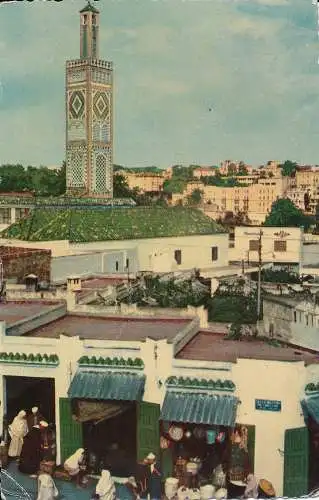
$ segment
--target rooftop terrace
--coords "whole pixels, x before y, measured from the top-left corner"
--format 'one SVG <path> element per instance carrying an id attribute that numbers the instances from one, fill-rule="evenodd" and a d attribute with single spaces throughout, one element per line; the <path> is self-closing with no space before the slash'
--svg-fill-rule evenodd
<path id="1" fill-rule="evenodd" d="M 136 318 L 118 317 L 88 316 L 84 314 L 70 314 L 62 317 L 30 332 L 24 336 L 47 338 L 58 338 L 62 334 L 66 334 L 69 336 L 78 336 L 85 339 L 102 340 L 143 341 L 148 337 L 157 340 L 166 338 L 171 341 L 190 323 L 192 319 L 176 319 Z"/>
<path id="2" fill-rule="evenodd" d="M 319 358 L 318 356 L 297 348 L 289 347 L 278 347 L 272 346 L 261 340 L 246 340 L 238 341 L 226 340 L 223 335 L 206 331 L 201 331 L 175 356 L 179 359 L 184 359 L 206 361 L 236 362 L 238 358 L 280 361 L 293 361 L 318 362 Z"/>

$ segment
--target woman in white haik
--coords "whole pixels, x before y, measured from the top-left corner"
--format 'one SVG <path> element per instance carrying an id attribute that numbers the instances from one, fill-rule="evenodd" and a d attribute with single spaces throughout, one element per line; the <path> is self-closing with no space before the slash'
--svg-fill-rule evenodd
<path id="1" fill-rule="evenodd" d="M 85 450 L 82 448 L 80 448 L 64 462 L 64 469 L 68 472 L 71 477 L 72 478 L 77 479 L 77 484 L 80 485 L 81 476 L 80 472 L 84 472 L 83 471 L 82 465 L 84 461 L 84 454 Z"/>
<path id="2" fill-rule="evenodd" d="M 20 457 L 21 452 L 24 438 L 28 432 L 26 417 L 26 412 L 23 410 L 21 410 L 11 423 L 8 428 L 11 440 L 8 452 L 8 456 L 12 458 Z"/>
<path id="3" fill-rule="evenodd" d="M 100 479 L 97 484 L 95 492 L 96 493 L 95 497 L 100 499 L 101 500 L 116 500 L 116 490 L 114 482 L 109 471 L 107 470 L 102 470 Z"/>
<path id="4" fill-rule="evenodd" d="M 54 500 L 59 494 L 59 493 L 54 482 L 52 478 L 49 474 L 45 473 L 41 473 L 38 478 L 38 493 L 37 500 Z"/>

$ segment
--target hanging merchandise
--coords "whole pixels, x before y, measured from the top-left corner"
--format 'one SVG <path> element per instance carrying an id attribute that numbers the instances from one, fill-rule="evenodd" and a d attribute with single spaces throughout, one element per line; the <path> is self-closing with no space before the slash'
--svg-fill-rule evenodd
<path id="1" fill-rule="evenodd" d="M 214 430 L 211 429 L 206 431 L 206 436 L 207 444 L 214 444 L 215 442 L 216 436 L 217 434 L 215 430 Z"/>
<path id="2" fill-rule="evenodd" d="M 218 443 L 223 443 L 225 440 L 226 433 L 224 432 L 220 432 L 217 434 L 216 441 Z"/>
<path id="3" fill-rule="evenodd" d="M 185 437 L 189 439 L 190 438 L 192 434 L 191 431 L 190 432 L 189 430 L 185 432 Z"/>
<path id="4" fill-rule="evenodd" d="M 170 441 L 166 438 L 163 436 L 161 436 L 160 441 L 160 448 L 164 450 L 165 449 L 169 448 L 170 444 Z"/>
<path id="5" fill-rule="evenodd" d="M 194 430 L 194 437 L 197 439 L 204 439 L 206 436 L 206 432 L 204 428 L 200 427 L 196 427 Z"/>
<path id="6" fill-rule="evenodd" d="M 183 438 L 184 432 L 182 427 L 180 427 L 172 425 L 169 430 L 168 433 L 171 439 L 177 442 L 181 440 Z"/>

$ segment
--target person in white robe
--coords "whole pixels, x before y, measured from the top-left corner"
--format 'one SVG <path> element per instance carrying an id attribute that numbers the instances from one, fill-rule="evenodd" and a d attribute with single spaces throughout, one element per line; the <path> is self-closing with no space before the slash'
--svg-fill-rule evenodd
<path id="1" fill-rule="evenodd" d="M 58 490 L 55 485 L 54 481 L 50 475 L 46 473 L 41 473 L 38 478 L 38 493 L 37 500 L 54 500 L 59 494 Z"/>
<path id="2" fill-rule="evenodd" d="M 102 500 L 116 500 L 116 490 L 114 482 L 109 471 L 107 470 L 102 470 L 100 479 L 97 484 L 95 492 L 99 499 Z"/>
<path id="3" fill-rule="evenodd" d="M 80 485 L 83 476 L 85 472 L 84 459 L 85 450 L 82 448 L 80 448 L 64 462 L 64 468 L 69 474 L 71 478 L 76 480 L 77 484 Z"/>
<path id="4" fill-rule="evenodd" d="M 21 410 L 8 427 L 9 433 L 11 440 L 8 452 L 8 457 L 14 458 L 19 457 L 21 453 L 24 438 L 28 432 L 28 429 L 26 417 L 26 412 L 23 410 Z"/>

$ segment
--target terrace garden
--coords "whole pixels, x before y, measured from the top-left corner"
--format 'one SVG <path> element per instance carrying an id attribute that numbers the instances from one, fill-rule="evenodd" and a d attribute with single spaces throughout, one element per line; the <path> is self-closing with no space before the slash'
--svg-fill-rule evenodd
<path id="1" fill-rule="evenodd" d="M 174 207 L 170 208 L 156 207 L 136 207 L 132 208 L 111 208 L 95 210 L 90 208 L 82 209 L 34 208 L 29 216 L 13 224 L 1 233 L 2 238 L 11 238 L 29 241 L 42 241 L 65 240 L 81 243 L 99 241 L 137 239 L 196 235 L 206 235 L 226 232 L 223 228 L 200 211 L 192 208 Z"/>

